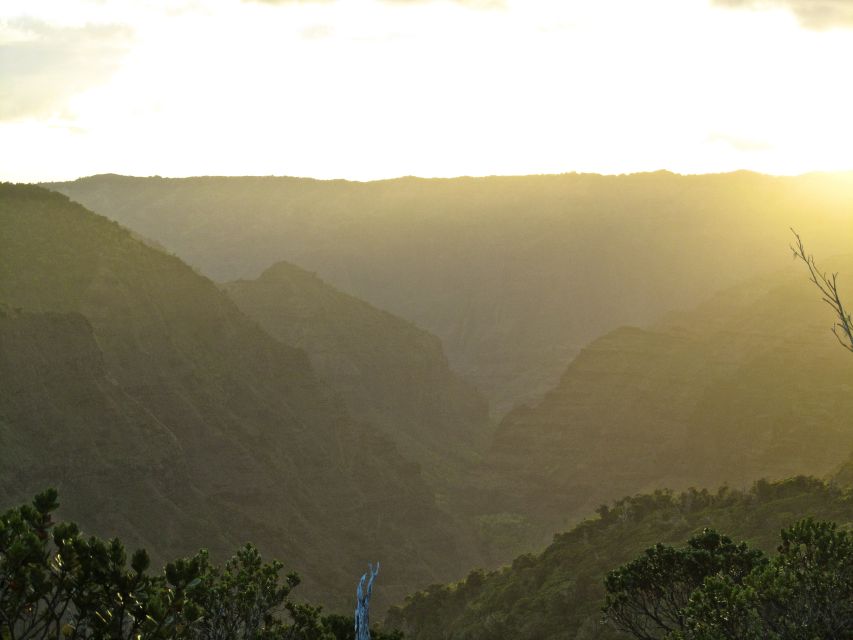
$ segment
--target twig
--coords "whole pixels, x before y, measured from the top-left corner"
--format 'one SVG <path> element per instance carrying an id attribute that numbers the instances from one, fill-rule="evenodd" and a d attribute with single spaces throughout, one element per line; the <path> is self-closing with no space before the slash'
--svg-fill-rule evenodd
<path id="1" fill-rule="evenodd" d="M 795 238 L 795 243 L 791 247 L 795 259 L 800 259 L 805 263 L 809 271 L 811 282 L 817 286 L 821 293 L 823 301 L 831 307 L 837 318 L 837 322 L 832 326 L 832 332 L 840 344 L 849 351 L 853 353 L 853 320 L 850 315 L 845 309 L 838 293 L 837 282 L 837 272 L 829 275 L 818 268 L 812 255 L 806 253 L 802 240 L 793 228 L 791 230 Z"/>

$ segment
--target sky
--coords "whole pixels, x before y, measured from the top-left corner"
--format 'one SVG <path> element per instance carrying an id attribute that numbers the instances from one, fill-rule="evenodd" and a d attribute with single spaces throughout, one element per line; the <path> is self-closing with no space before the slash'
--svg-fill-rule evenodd
<path id="1" fill-rule="evenodd" d="M 407 175 L 438 176 L 588 172 L 614 174 L 665 169 L 681 173 L 706 173 L 746 169 L 775 174 L 853 169 L 853 0 L 4 0 L 0 5 L 0 180 L 27 182 L 70 179 L 98 173 L 175 176 L 206 175 L 282 175 L 369 180 Z"/>

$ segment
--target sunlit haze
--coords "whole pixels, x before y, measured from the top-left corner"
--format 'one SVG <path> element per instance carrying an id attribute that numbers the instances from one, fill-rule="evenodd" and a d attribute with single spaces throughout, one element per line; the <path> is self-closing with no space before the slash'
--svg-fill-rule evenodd
<path id="1" fill-rule="evenodd" d="M 846 2 L 822 2 L 820 10 L 806 10 L 806 3 L 715 0 L 550 0 L 464 1 L 346 0 L 273 2 L 134 0 L 4 0 L 0 14 L 0 179 L 18 181 L 56 180 L 107 172 L 141 175 L 290 175 L 365 180 L 406 175 L 435 176 L 585 172 L 618 173 L 665 169 L 687 174 L 747 169 L 776 174 L 853 169 L 853 85 L 849 80 L 853 38 Z"/>

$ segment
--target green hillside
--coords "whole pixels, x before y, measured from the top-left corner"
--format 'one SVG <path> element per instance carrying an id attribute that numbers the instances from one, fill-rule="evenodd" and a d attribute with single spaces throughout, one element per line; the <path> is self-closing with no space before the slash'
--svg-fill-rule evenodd
<path id="1" fill-rule="evenodd" d="M 385 623 L 406 630 L 406 637 L 416 640 L 483 640 L 501 638 L 524 640 L 574 639 L 579 640 L 629 638 L 601 622 L 604 599 L 604 578 L 608 572 L 631 560 L 658 542 L 680 546 L 691 536 L 707 526 L 772 553 L 781 529 L 806 516 L 834 521 L 848 528 L 853 527 L 853 493 L 810 478 L 801 477 L 775 483 L 759 482 L 746 492 L 723 489 L 713 492 L 691 490 L 683 493 L 658 492 L 625 498 L 599 510 L 599 517 L 582 522 L 567 532 L 556 535 L 551 545 L 539 555 L 528 554 L 516 558 L 511 565 L 496 571 L 473 570 L 465 580 L 449 585 L 435 585 L 408 597 L 403 605 L 391 609 Z"/>
<path id="2" fill-rule="evenodd" d="M 199 546 L 207 534 L 211 536 L 209 543 L 218 547 L 232 543 L 222 529 L 211 525 L 215 514 L 188 474 L 177 438 L 167 427 L 109 377 L 89 322 L 79 314 L 33 313 L 0 310 L 0 380 L 4 381 L 0 395 L 0 435 L 3 485 L 0 491 L 5 505 L 32 487 L 57 485 L 71 489 L 67 508 L 83 521 L 95 523 L 105 531 L 134 532 L 134 540 L 150 548 L 159 550 Z M 158 529 L 146 524 L 148 505 L 158 504 Z M 188 499 L 176 504 L 169 499 L 179 485 Z"/>
<path id="3" fill-rule="evenodd" d="M 364 183 L 269 177 L 161 179 L 102 175 L 51 186 L 89 207 L 160 243 L 216 281 L 253 278 L 278 261 L 287 260 L 316 273 L 335 287 L 406 319 L 440 337 L 452 367 L 485 393 L 497 415 L 554 387 L 572 356 L 596 337 L 624 325 L 647 326 L 672 309 L 689 309 L 715 291 L 784 267 L 790 226 L 797 228 L 818 256 L 849 251 L 848 239 L 853 236 L 853 181 L 849 174 L 778 178 L 749 173 L 689 176 L 660 172 L 621 176 L 581 174 L 427 180 L 411 178 Z"/>
<path id="4" fill-rule="evenodd" d="M 624 327 L 595 340 L 568 366 L 559 384 L 537 405 L 515 408 L 500 425 L 485 464 L 494 472 L 493 481 L 483 486 L 496 510 L 550 525 L 552 530 L 563 528 L 600 504 L 626 494 L 660 488 L 713 487 L 724 481 L 735 487 L 747 486 L 757 477 L 780 479 L 799 474 L 827 475 L 839 467 L 853 452 L 853 358 L 839 346 L 828 331 L 834 319 L 801 270 L 793 268 L 725 291 L 691 312 L 674 314 L 648 329 Z M 853 272 L 853 258 L 825 265 L 844 274 Z M 853 283 L 841 278 L 848 291 Z"/>
<path id="5" fill-rule="evenodd" d="M 145 545 L 160 559 L 190 553 L 204 544 L 216 553 L 231 552 L 240 541 L 255 541 L 266 556 L 279 557 L 305 577 L 305 596 L 349 609 L 354 581 L 369 560 L 383 561 L 383 598 L 399 598 L 417 585 L 452 577 L 479 556 L 453 529 L 415 465 L 400 455 L 386 435 L 351 418 L 343 405 L 315 376 L 304 351 L 283 345 L 242 314 L 219 288 L 175 258 L 142 244 L 120 226 L 90 212 L 61 195 L 36 187 L 4 184 L 0 186 L 0 299 L 4 304 L 0 325 L 0 503 L 18 504 L 46 485 L 56 485 L 68 499 L 61 514 L 97 534 L 120 535 L 130 546 Z"/>
<path id="6" fill-rule="evenodd" d="M 427 479 L 446 493 L 456 488 L 490 435 L 486 400 L 451 371 L 437 338 L 404 320 L 335 289 L 313 274 L 287 263 L 277 263 L 255 280 L 241 280 L 224 285 L 224 289 L 241 310 L 282 342 L 305 350 L 315 371 L 344 400 L 353 417 L 380 427 L 390 435 L 405 456 L 420 463 Z"/>

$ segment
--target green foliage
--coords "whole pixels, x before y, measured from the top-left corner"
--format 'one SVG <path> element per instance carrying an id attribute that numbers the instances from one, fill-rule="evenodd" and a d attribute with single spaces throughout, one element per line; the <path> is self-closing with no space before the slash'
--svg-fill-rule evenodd
<path id="1" fill-rule="evenodd" d="M 222 566 L 214 565 L 204 549 L 192 557 L 167 563 L 161 573 L 149 574 L 150 559 L 143 549 L 132 553 L 128 567 L 126 550 L 118 538 L 107 541 L 84 537 L 74 523 L 53 523 L 52 514 L 58 506 L 57 493 L 53 488 L 36 496 L 32 504 L 9 510 L 0 516 L 0 638 L 22 640 L 57 638 L 88 640 L 168 640 L 333 640 L 340 637 L 336 618 L 322 617 L 322 607 L 292 601 L 289 596 L 300 580 L 294 572 L 281 577 L 282 565 L 279 561 L 264 562 L 255 546 L 247 544 Z M 379 635 L 379 640 L 400 640 L 401 634 Z"/>
<path id="2" fill-rule="evenodd" d="M 164 576 L 152 576 L 145 573 L 149 563 L 146 554 L 141 551 L 134 553 L 129 568 L 124 547 L 117 539 L 108 541 L 83 537 L 76 525 L 69 523 L 54 524 L 51 513 L 58 507 L 56 490 L 49 490 L 36 496 L 32 504 L 8 511 L 0 517 L 0 634 L 12 638 L 160 638 L 185 637 L 184 630 L 201 617 L 201 611 L 191 598 L 193 588 L 197 585 L 199 561 L 184 561 L 167 566 Z"/>
<path id="3" fill-rule="evenodd" d="M 710 555 L 697 552 L 696 538 L 689 540 L 687 548 L 679 549 L 658 545 L 647 550 L 645 555 L 612 572 L 605 581 L 608 595 L 604 613 L 617 627 L 642 640 L 666 639 L 671 640 L 804 640 L 846 638 L 853 636 L 853 534 L 838 528 L 836 524 L 807 518 L 782 531 L 778 554 L 769 561 L 761 553 L 742 544 L 736 547 L 725 537 L 706 531 L 703 537 L 711 541 L 711 546 L 700 544 Z M 713 540 L 724 540 L 724 545 L 715 544 Z"/>
<path id="4" fill-rule="evenodd" d="M 389 611 L 384 623 L 403 630 L 408 638 L 419 640 L 488 640 L 496 637 L 520 640 L 625 638 L 625 634 L 602 622 L 601 609 L 606 600 L 605 577 L 619 566 L 659 568 L 660 573 L 652 584 L 679 588 L 681 604 L 690 585 L 701 584 L 701 578 L 718 570 L 730 580 L 719 584 L 715 598 L 744 602 L 748 595 L 745 573 L 749 567 L 776 566 L 758 553 L 771 554 L 779 544 L 779 530 L 808 515 L 846 525 L 853 522 L 853 493 L 813 478 L 798 477 L 778 482 L 761 481 L 745 492 L 724 487 L 715 492 L 692 489 L 679 494 L 662 491 L 625 498 L 598 508 L 598 516 L 554 537 L 553 543 L 540 554 L 519 556 L 511 565 L 495 571 L 475 571 L 459 583 L 433 586 L 408 597 L 405 603 Z M 693 543 L 681 555 L 658 549 L 688 539 Z M 627 570 L 619 576 L 624 586 L 643 584 Z M 726 531 L 729 538 L 704 530 Z M 748 548 L 730 540 L 745 540 Z M 743 616 L 739 619 L 746 625 L 750 621 Z M 662 573 L 674 569 L 673 577 Z M 651 556 L 643 551 L 652 548 Z"/>
<path id="5" fill-rule="evenodd" d="M 607 591 L 606 609 L 608 617 L 620 628 L 643 640 L 653 640 L 684 629 L 684 610 L 693 592 L 710 576 L 722 576 L 737 584 L 755 568 L 763 565 L 766 561 L 761 551 L 751 549 L 745 544 L 735 545 L 732 540 L 710 529 L 705 529 L 702 533 L 691 538 L 686 548 L 678 549 L 661 544 L 647 549 L 644 555 L 608 574 L 605 583 Z"/>
<path id="6" fill-rule="evenodd" d="M 351 616 L 346 616 L 338 614 L 331 614 L 323 618 L 323 622 L 326 627 L 332 633 L 335 640 L 355 640 L 354 618 Z M 395 630 L 386 631 L 378 628 L 371 629 L 371 640 L 403 640 L 403 636 L 402 632 Z"/>

